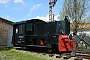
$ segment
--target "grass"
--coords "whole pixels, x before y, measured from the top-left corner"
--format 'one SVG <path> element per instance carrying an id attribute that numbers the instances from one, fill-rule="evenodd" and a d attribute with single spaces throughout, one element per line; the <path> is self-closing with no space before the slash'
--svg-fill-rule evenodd
<path id="1" fill-rule="evenodd" d="M 0 51 L 0 60 L 46 60 L 46 59 L 41 57 L 35 56 L 28 54 L 23 53 L 14 51 L 12 48 L 6 48 L 8 49 L 4 49 Z"/>

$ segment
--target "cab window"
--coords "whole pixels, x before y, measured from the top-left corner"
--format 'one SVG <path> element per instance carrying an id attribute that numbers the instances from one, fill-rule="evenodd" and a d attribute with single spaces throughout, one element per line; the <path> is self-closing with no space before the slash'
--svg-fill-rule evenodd
<path id="1" fill-rule="evenodd" d="M 24 33 L 25 27 L 24 26 L 26 25 L 23 24 L 21 25 L 17 25 L 15 31 L 16 34 L 19 34 Z"/>
<path id="2" fill-rule="evenodd" d="M 28 24 L 27 22 L 26 27 L 27 32 L 28 31 L 32 31 L 32 24 Z"/>

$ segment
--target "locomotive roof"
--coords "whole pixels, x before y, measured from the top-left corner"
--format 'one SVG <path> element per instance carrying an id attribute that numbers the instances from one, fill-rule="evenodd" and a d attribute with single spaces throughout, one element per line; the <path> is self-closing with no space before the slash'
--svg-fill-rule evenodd
<path id="1" fill-rule="evenodd" d="M 30 19 L 32 20 L 28 20 L 25 22 L 36 23 L 45 23 L 45 21 L 38 19 Z"/>
<path id="2" fill-rule="evenodd" d="M 12 25 L 20 24 L 27 23 L 29 22 L 30 23 L 45 23 L 45 21 L 38 19 L 33 19 L 24 21 L 16 22 Z"/>
<path id="3" fill-rule="evenodd" d="M 21 24 L 26 23 L 26 21 L 21 21 L 19 22 L 14 22 L 14 24 L 12 25 Z"/>

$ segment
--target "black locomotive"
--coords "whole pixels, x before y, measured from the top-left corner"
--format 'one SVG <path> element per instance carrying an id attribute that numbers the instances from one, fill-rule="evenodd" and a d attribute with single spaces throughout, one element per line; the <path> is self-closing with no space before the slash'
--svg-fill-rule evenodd
<path id="1" fill-rule="evenodd" d="M 65 19 L 61 21 L 46 22 L 39 19 L 30 19 L 32 20 L 23 21 L 14 23 L 13 26 L 13 37 L 12 44 L 16 47 L 30 47 L 28 48 L 33 47 L 46 48 L 51 51 L 54 50 L 61 51 L 59 52 L 66 51 L 71 51 L 73 49 L 74 45 L 75 44 L 73 40 L 72 41 L 72 45 L 71 43 L 70 45 L 71 41 L 68 37 L 68 36 L 70 32 L 70 23 L 69 21 Z"/>

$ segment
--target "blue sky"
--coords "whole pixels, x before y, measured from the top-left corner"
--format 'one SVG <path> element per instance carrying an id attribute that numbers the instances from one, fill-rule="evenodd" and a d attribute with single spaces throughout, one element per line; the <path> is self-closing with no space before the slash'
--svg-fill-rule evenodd
<path id="1" fill-rule="evenodd" d="M 46 20 L 48 20 L 48 0 L 0 0 L 0 17 L 7 19 L 11 21 L 15 22 L 23 20 L 26 20 L 34 18 L 38 18 Z M 57 2 L 53 10 L 53 11 L 55 15 L 55 19 L 57 19 L 58 14 L 59 16 L 59 11 L 60 11 L 62 6 L 63 0 L 57 0 Z"/>

